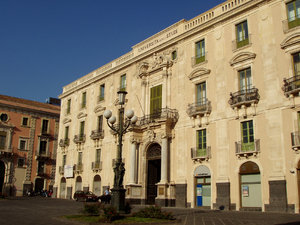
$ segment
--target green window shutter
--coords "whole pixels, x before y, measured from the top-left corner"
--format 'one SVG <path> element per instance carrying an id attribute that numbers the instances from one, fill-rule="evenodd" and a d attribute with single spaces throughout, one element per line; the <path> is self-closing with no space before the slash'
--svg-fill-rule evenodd
<path id="1" fill-rule="evenodd" d="M 121 91 L 125 91 L 126 89 L 126 74 L 124 75 L 122 75 L 120 79 L 120 89 Z"/>
<path id="2" fill-rule="evenodd" d="M 83 137 L 84 133 L 85 122 L 83 120 L 80 124 L 80 137 Z"/>
<path id="3" fill-rule="evenodd" d="M 71 110 L 71 99 L 68 99 L 67 106 L 67 114 L 69 114 Z"/>
<path id="4" fill-rule="evenodd" d="M 240 91 L 243 91 L 248 92 L 246 91 L 252 88 L 251 68 L 249 68 L 239 71 L 240 88 Z"/>
<path id="5" fill-rule="evenodd" d="M 235 47 L 239 48 L 245 46 L 249 44 L 249 40 L 248 29 L 247 21 L 245 21 L 236 25 L 236 42 L 237 46 Z"/>
<path id="6" fill-rule="evenodd" d="M 300 0 L 297 0 L 287 3 L 286 7 L 287 9 L 288 27 L 290 29 L 296 27 L 300 25 Z"/>
<path id="7" fill-rule="evenodd" d="M 206 155 L 206 146 L 207 148 L 206 139 L 206 129 L 202 129 L 204 130 L 198 130 L 197 133 L 197 156 L 202 156 Z"/>
<path id="8" fill-rule="evenodd" d="M 157 113 L 161 110 L 162 106 L 162 85 L 159 85 L 150 89 L 150 114 Z"/>
<path id="9" fill-rule="evenodd" d="M 241 123 L 242 139 L 242 151 L 250 151 L 254 150 L 254 133 L 253 126 L 253 122 L 252 120 L 250 121 L 246 121 Z"/>
<path id="10" fill-rule="evenodd" d="M 196 89 L 197 90 L 196 97 L 196 102 L 197 104 L 201 104 L 201 105 L 205 103 L 206 101 L 206 84 L 204 81 L 203 83 L 197 84 Z"/>
<path id="11" fill-rule="evenodd" d="M 65 127 L 65 139 L 68 139 L 69 135 L 69 126 Z"/>
<path id="12" fill-rule="evenodd" d="M 195 43 L 195 63 L 197 64 L 205 61 L 205 40 L 201 40 L 201 41 Z"/>
<path id="13" fill-rule="evenodd" d="M 105 85 L 103 84 L 101 85 L 100 86 L 100 90 L 99 101 L 105 100 L 104 99 L 105 89 Z"/>
<path id="14" fill-rule="evenodd" d="M 82 106 L 81 104 L 82 108 L 84 108 L 86 107 L 86 92 L 85 92 L 83 93 L 82 94 Z"/>

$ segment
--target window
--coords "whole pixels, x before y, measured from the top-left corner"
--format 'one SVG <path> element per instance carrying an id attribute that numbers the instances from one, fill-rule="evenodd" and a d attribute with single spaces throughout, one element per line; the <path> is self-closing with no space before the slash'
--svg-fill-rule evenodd
<path id="1" fill-rule="evenodd" d="M 197 133 L 197 156 L 202 156 L 206 154 L 206 129 L 202 129 L 204 130 L 198 130 Z"/>
<path id="2" fill-rule="evenodd" d="M 288 3 L 287 4 L 287 9 L 288 25 L 289 29 L 296 27 L 300 25 L 300 0 L 295 0 Z"/>
<path id="3" fill-rule="evenodd" d="M 39 161 L 38 164 L 38 172 L 37 170 L 38 174 L 40 174 L 41 175 L 45 173 L 44 168 L 45 170 L 45 165 L 43 161 Z"/>
<path id="4" fill-rule="evenodd" d="M 101 154 L 101 149 L 96 149 L 96 162 L 100 162 Z"/>
<path id="5" fill-rule="evenodd" d="M 47 150 L 47 141 L 43 140 L 41 140 L 40 143 L 39 153 L 41 154 L 45 154 Z"/>
<path id="6" fill-rule="evenodd" d="M 0 149 L 5 149 L 6 147 L 6 132 L 2 131 L 0 131 Z"/>
<path id="7" fill-rule="evenodd" d="M 100 101 L 104 100 L 105 88 L 105 84 L 101 84 L 103 85 L 100 85 L 100 92 L 99 101 Z"/>
<path id="8" fill-rule="evenodd" d="M 251 69 L 251 68 L 249 68 L 239 71 L 240 88 L 240 90 L 242 93 L 246 93 L 248 91 L 252 88 Z"/>
<path id="9" fill-rule="evenodd" d="M 28 126 L 29 119 L 27 117 L 23 117 L 22 120 L 22 126 Z"/>
<path id="10" fill-rule="evenodd" d="M 206 41 L 202 40 L 198 42 L 196 42 L 195 46 L 196 44 L 195 48 L 196 46 L 196 54 L 195 52 L 196 58 L 196 64 L 200 63 L 205 61 L 205 42 Z"/>
<path id="11" fill-rule="evenodd" d="M 81 108 L 85 108 L 86 106 L 86 92 L 84 92 L 83 91 L 82 96 Z"/>
<path id="12" fill-rule="evenodd" d="M 66 155 L 63 155 L 62 162 L 62 166 L 63 168 L 66 164 Z"/>
<path id="13" fill-rule="evenodd" d="M 158 85 L 158 86 L 151 88 L 150 99 L 150 114 L 160 113 L 161 112 L 162 104 L 162 85 Z"/>
<path id="14" fill-rule="evenodd" d="M 239 48 L 245 46 L 249 44 L 249 40 L 248 29 L 247 21 L 245 21 L 236 25 L 236 47 Z"/>
<path id="15" fill-rule="evenodd" d="M 98 116 L 98 128 L 97 126 L 98 131 L 102 131 L 103 127 L 103 115 L 99 115 L 101 116 Z"/>
<path id="16" fill-rule="evenodd" d="M 81 121 L 83 122 L 80 122 L 80 129 L 79 134 L 80 138 L 83 138 L 84 135 L 85 121 Z"/>
<path id="17" fill-rule="evenodd" d="M 69 137 L 69 126 L 66 126 L 65 129 L 65 139 L 66 141 Z"/>
<path id="18" fill-rule="evenodd" d="M 82 163 L 82 152 L 78 152 L 78 165 L 81 165 Z"/>
<path id="19" fill-rule="evenodd" d="M 249 151 L 254 150 L 254 133 L 253 126 L 253 122 L 252 120 L 250 121 L 246 121 L 241 123 L 242 139 L 242 151 Z"/>
<path id="20" fill-rule="evenodd" d="M 300 75 L 300 52 L 299 52 L 297 53 L 296 53 L 292 55 L 293 59 L 294 73 L 295 77 L 296 76 Z"/>
<path id="21" fill-rule="evenodd" d="M 20 138 L 19 143 L 19 150 L 27 150 L 28 148 L 28 144 L 26 139 L 22 138 Z"/>
<path id="22" fill-rule="evenodd" d="M 197 84 L 196 87 L 196 101 L 197 105 L 202 105 L 206 103 L 206 84 L 204 81 L 203 83 Z"/>
<path id="23" fill-rule="evenodd" d="M 71 99 L 68 99 L 67 104 L 67 108 L 66 113 L 69 114 L 70 114 L 71 110 Z"/>
<path id="24" fill-rule="evenodd" d="M 25 164 L 25 158 L 18 158 L 18 162 L 16 163 L 18 163 L 18 167 L 23 167 Z"/>
<path id="25" fill-rule="evenodd" d="M 47 134 L 48 132 L 48 125 L 49 121 L 47 120 L 42 120 L 42 134 Z"/>
<path id="26" fill-rule="evenodd" d="M 173 51 L 172 54 L 172 60 L 178 59 L 177 58 L 177 51 Z"/>
<path id="27" fill-rule="evenodd" d="M 0 120 L 3 122 L 7 122 L 8 120 L 8 115 L 6 113 L 2 113 L 0 116 Z"/>
<path id="28" fill-rule="evenodd" d="M 121 91 L 125 91 L 126 89 L 126 74 L 125 74 L 121 76 L 120 81 L 120 89 Z"/>

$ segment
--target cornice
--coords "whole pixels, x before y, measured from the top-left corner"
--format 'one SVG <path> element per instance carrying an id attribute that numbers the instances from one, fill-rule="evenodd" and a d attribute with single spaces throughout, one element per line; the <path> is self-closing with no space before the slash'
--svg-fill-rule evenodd
<path id="1" fill-rule="evenodd" d="M 285 38 L 281 44 L 280 45 L 282 49 L 285 49 L 291 46 L 296 45 L 300 43 L 300 32 L 295 32 L 297 33 L 294 33 Z"/>
<path id="2" fill-rule="evenodd" d="M 110 69 L 109 69 L 103 73 L 96 76 L 90 79 L 88 79 L 84 82 L 71 88 L 67 91 L 59 96 L 60 100 L 70 95 L 77 90 L 78 90 L 90 85 L 90 84 L 106 77 L 128 66 L 135 62 L 137 62 L 149 57 L 155 53 L 167 48 L 171 46 L 184 39 L 186 39 L 195 34 L 203 31 L 212 28 L 218 24 L 234 16 L 237 16 L 245 11 L 253 8 L 263 3 L 266 3 L 274 0 L 253 0 L 239 6 L 214 18 L 205 23 L 204 23 L 178 35 L 165 42 L 134 57 L 129 60 Z M 183 23 L 180 21 L 156 34 L 132 47 L 138 46 L 156 37 L 162 32 L 169 29 L 175 28 L 179 23 Z"/>
<path id="3" fill-rule="evenodd" d="M 211 70 L 210 69 L 202 68 L 198 68 L 194 70 L 193 70 L 188 77 L 191 80 L 210 74 Z"/>
<path id="4" fill-rule="evenodd" d="M 247 52 L 242 52 L 238 54 L 231 59 L 229 63 L 230 63 L 231 66 L 233 66 L 241 62 L 243 62 L 249 60 L 254 60 L 256 58 L 256 54 L 255 53 Z"/>

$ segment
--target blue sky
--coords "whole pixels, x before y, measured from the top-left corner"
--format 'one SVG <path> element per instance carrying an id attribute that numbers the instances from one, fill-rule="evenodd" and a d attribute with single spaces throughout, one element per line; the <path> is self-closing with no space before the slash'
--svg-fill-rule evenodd
<path id="1" fill-rule="evenodd" d="M 130 51 L 132 46 L 138 43 L 182 19 L 188 20 L 204 12 L 225 1 L 226 0 L 200 0 L 196 1 L 192 0 L 181 1 L 177 0 L 165 0 L 139 1 L 135 0 L 123 1 L 79 0 L 0 0 L 0 67 L 1 85 L 0 94 L 44 102 L 49 97 L 58 97 L 62 92 L 62 87 Z"/>

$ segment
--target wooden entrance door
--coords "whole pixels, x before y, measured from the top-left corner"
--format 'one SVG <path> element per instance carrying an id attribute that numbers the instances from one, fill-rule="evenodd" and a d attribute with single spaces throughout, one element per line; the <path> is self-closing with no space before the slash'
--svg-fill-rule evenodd
<path id="1" fill-rule="evenodd" d="M 157 195 L 157 189 L 156 184 L 160 181 L 161 177 L 161 159 L 157 159 L 153 160 L 148 160 L 148 167 L 147 190 L 147 200 L 146 204 L 155 204 L 155 199 Z"/>

